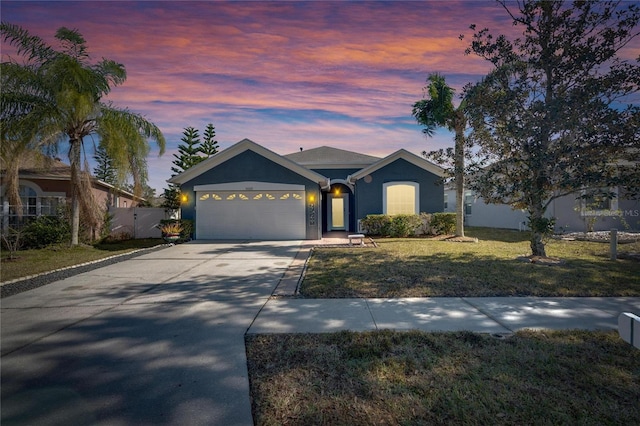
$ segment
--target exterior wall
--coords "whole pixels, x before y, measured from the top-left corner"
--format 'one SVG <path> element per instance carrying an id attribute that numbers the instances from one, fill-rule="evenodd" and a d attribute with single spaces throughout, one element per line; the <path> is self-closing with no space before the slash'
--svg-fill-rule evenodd
<path id="1" fill-rule="evenodd" d="M 554 200 L 549 209 L 550 216 L 556 217 L 556 230 L 566 232 L 586 232 L 592 227 L 594 231 L 607 231 L 613 228 L 620 230 L 625 230 L 640 231 L 640 199 L 626 199 L 624 193 L 620 193 L 615 202 L 616 206 L 611 210 L 589 211 L 585 212 L 581 207 L 581 200 L 577 199 L 576 195 L 571 195 Z"/>
<path id="2" fill-rule="evenodd" d="M 199 185 L 214 184 L 249 181 L 305 185 L 307 199 L 306 203 L 307 207 L 306 214 L 306 233 L 307 239 L 321 239 L 321 221 L 320 203 L 321 197 L 319 184 L 308 179 L 252 151 L 247 150 L 192 179 L 181 186 L 181 192 L 188 198 L 181 208 L 182 218 L 197 221 L 197 215 L 195 207 L 195 199 L 194 186 Z"/>
<path id="3" fill-rule="evenodd" d="M 346 180 L 348 176 L 353 174 L 359 171 L 360 169 L 347 168 L 341 169 L 316 169 L 312 168 L 311 170 L 322 175 L 331 179 L 341 179 Z"/>
<path id="4" fill-rule="evenodd" d="M 93 194 L 100 206 L 121 207 L 134 207 L 138 205 L 138 201 L 133 196 L 121 193 L 114 194 L 110 188 L 94 184 L 92 190 Z M 20 184 L 26 181 L 34 183 L 41 189 L 43 193 L 50 193 L 63 194 L 67 198 L 71 198 L 70 185 L 70 180 L 50 179 L 44 179 L 34 178 L 32 179 L 20 179 Z"/>
<path id="5" fill-rule="evenodd" d="M 419 211 L 426 213 L 443 212 L 444 188 L 438 176 L 402 159 L 399 159 L 370 174 L 370 183 L 367 177 L 360 179 L 356 182 L 355 194 L 356 198 L 355 209 L 355 221 L 365 218 L 368 214 L 383 214 L 383 184 L 388 182 L 401 181 L 419 182 Z"/>
<path id="6" fill-rule="evenodd" d="M 471 214 L 465 214 L 465 225 L 472 226 L 524 230 L 528 221 L 526 212 L 519 210 L 513 210 L 509 205 L 489 204 L 484 203 L 483 199 L 479 197 L 473 197 L 470 204 L 470 208 Z M 447 189 L 446 193 L 447 197 L 447 206 L 444 211 L 455 213 L 457 203 L 455 190 L 451 189 Z"/>
<path id="7" fill-rule="evenodd" d="M 624 194 L 619 194 L 617 201 L 617 208 L 612 211 L 605 210 L 592 212 L 596 215 L 585 215 L 581 209 L 581 200 L 577 199 L 576 195 L 570 195 L 556 199 L 548 207 L 546 217 L 556 217 L 556 232 L 587 232 L 592 225 L 594 231 L 607 231 L 613 228 L 620 230 L 640 231 L 640 199 L 625 199 Z M 472 226 L 517 229 L 527 229 L 527 211 L 513 210 L 510 206 L 495 204 L 485 204 L 482 198 L 474 197 L 471 206 L 471 215 L 465 215 L 465 225 Z M 446 190 L 448 198 L 446 212 L 455 212 L 456 208 L 455 190 Z"/>
<path id="8" fill-rule="evenodd" d="M 47 192 L 64 193 L 68 198 L 70 195 L 70 180 L 62 180 L 40 179 L 20 179 L 20 185 L 24 181 L 32 182 L 38 186 L 43 192 Z"/>

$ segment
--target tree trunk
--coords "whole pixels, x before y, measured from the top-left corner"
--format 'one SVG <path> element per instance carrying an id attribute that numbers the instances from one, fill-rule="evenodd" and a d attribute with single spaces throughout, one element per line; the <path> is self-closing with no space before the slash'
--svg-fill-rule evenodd
<path id="1" fill-rule="evenodd" d="M 22 203 L 19 192 L 19 173 L 20 157 L 5 161 L 5 175 L 3 179 L 5 187 L 5 196 L 10 206 L 12 206 L 17 216 L 21 218 L 23 214 Z"/>
<path id="2" fill-rule="evenodd" d="M 529 218 L 531 230 L 531 236 L 530 245 L 533 256 L 537 256 L 546 257 L 545 243 L 544 243 L 543 239 L 548 229 L 548 221 L 544 216 L 544 210 L 541 205 L 540 205 L 535 208 L 530 210 L 530 216 Z"/>
<path id="3" fill-rule="evenodd" d="M 80 176 L 81 146 L 81 140 L 77 138 L 71 138 L 69 141 L 70 147 L 69 152 L 69 156 L 71 171 L 71 241 L 71 245 L 78 245 L 79 243 L 80 206 L 79 192 L 81 187 Z"/>
<path id="4" fill-rule="evenodd" d="M 456 228 L 455 232 L 456 236 L 463 237 L 465 236 L 464 231 L 464 157 L 464 127 L 460 125 L 456 125 L 455 133 L 454 172 L 454 177 L 456 188 Z"/>
<path id="5" fill-rule="evenodd" d="M 539 232 L 533 231 L 531 236 L 530 245 L 532 252 L 533 256 L 546 257 L 545 245 L 543 241 L 543 234 Z"/>

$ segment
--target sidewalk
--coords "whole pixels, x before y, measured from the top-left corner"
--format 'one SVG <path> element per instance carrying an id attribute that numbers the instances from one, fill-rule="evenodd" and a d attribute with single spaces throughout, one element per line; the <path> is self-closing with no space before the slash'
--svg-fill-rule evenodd
<path id="1" fill-rule="evenodd" d="M 617 319 L 621 312 L 640 313 L 640 297 L 592 298 L 544 298 L 530 297 L 486 298 L 447 298 L 343 299 L 304 299 L 272 297 L 261 310 L 248 331 L 249 334 L 272 333 L 309 333 L 332 332 L 343 330 L 361 331 L 387 329 L 404 330 L 416 329 L 426 331 L 454 331 L 463 330 L 496 334 L 511 333 L 521 329 L 617 329 Z"/>
<path id="2" fill-rule="evenodd" d="M 619 315 L 623 312 L 630 312 L 640 316 L 640 297 L 622 297 L 598 298 L 564 297 L 545 298 L 533 297 L 465 297 L 404 298 L 384 299 L 380 298 L 358 299 L 301 299 L 295 297 L 306 267 L 306 262 L 314 246 L 348 246 L 347 233 L 334 232 L 323 236 L 322 240 L 304 242 L 295 258 L 266 304 L 261 310 L 246 333 L 252 334 L 269 333 L 308 333 L 333 332 L 341 330 L 361 331 L 387 329 L 404 330 L 416 329 L 426 331 L 452 331 L 463 330 L 496 334 L 511 333 L 521 329 L 617 329 Z"/>

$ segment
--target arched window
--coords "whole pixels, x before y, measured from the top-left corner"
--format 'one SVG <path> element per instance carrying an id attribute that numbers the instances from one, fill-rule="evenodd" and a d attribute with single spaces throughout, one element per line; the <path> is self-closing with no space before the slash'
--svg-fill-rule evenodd
<path id="1" fill-rule="evenodd" d="M 419 184 L 415 182 L 391 182 L 383 184 L 383 212 L 388 215 L 407 214 L 419 214 Z"/>

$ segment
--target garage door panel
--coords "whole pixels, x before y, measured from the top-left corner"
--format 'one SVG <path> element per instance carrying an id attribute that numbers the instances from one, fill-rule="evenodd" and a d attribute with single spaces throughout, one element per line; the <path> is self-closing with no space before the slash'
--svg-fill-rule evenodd
<path id="1" fill-rule="evenodd" d="M 290 191 L 275 190 L 271 191 L 223 191 L 198 193 L 196 215 L 196 238 L 201 239 L 272 239 L 276 240 L 291 239 L 302 239 L 306 238 L 305 219 L 304 191 Z"/>

